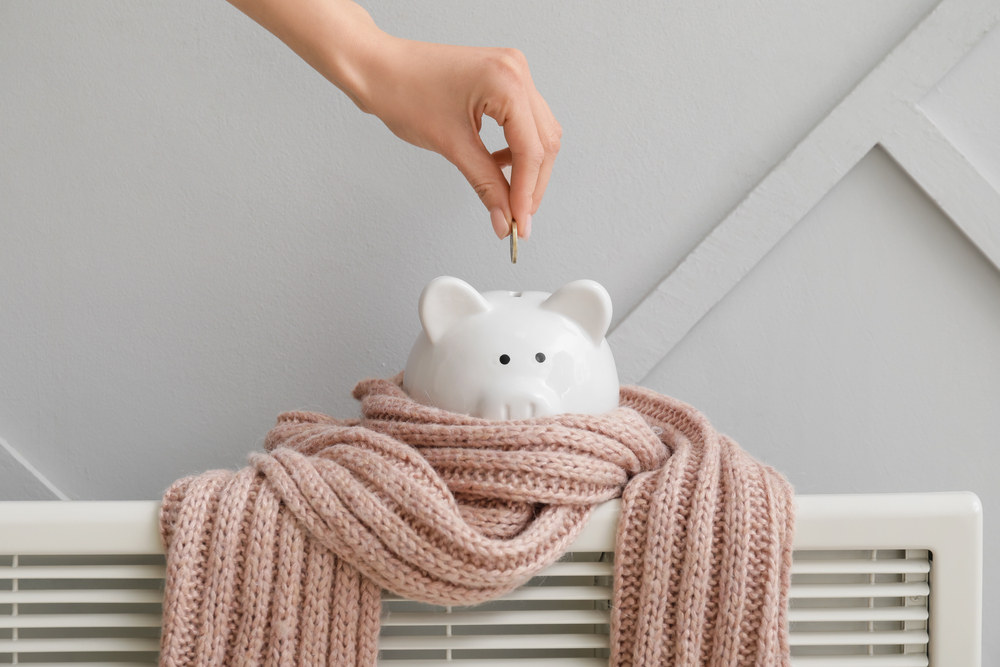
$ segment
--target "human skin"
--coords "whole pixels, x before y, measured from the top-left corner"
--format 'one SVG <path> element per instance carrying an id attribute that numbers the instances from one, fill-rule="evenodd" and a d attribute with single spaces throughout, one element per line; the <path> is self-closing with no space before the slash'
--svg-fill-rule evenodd
<path id="1" fill-rule="evenodd" d="M 518 237 L 529 238 L 532 217 L 541 203 L 560 145 L 562 130 L 544 99 L 535 89 L 524 54 L 514 49 L 452 46 L 396 38 L 379 29 L 365 9 L 349 0 L 229 0 L 232 4 L 277 37 L 348 96 L 363 111 L 377 116 L 395 135 L 412 144 L 439 153 L 459 168 L 486 207 L 495 233 L 502 239 L 510 233 L 510 221 L 517 221 Z M 502 128 L 508 147 L 490 154 L 479 136 L 483 115 L 493 118 Z M 501 169 L 512 166 L 509 185 Z"/>

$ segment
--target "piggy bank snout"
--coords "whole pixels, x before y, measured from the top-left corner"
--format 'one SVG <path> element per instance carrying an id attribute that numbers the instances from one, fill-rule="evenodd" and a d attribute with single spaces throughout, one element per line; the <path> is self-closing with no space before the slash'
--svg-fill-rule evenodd
<path id="1" fill-rule="evenodd" d="M 555 414 L 560 410 L 560 398 L 547 386 L 525 377 L 489 386 L 484 392 L 475 412 L 475 416 L 492 420 L 518 420 Z"/>

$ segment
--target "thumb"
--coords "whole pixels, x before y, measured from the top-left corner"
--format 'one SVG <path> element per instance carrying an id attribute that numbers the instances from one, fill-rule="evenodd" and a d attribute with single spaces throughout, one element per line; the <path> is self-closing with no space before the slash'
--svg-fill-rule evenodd
<path id="1" fill-rule="evenodd" d="M 474 140 L 465 142 L 463 149 L 458 150 L 454 156 L 444 155 L 455 164 L 473 188 L 490 214 L 492 227 L 497 236 L 502 239 L 509 235 L 511 216 L 509 197 L 510 193 L 510 186 L 499 165 L 488 151 L 477 133 Z"/>

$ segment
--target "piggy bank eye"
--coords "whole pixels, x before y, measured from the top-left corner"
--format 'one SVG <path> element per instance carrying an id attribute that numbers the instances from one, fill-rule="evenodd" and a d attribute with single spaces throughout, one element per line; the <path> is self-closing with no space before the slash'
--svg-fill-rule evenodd
<path id="1" fill-rule="evenodd" d="M 546 358 L 544 354 L 540 352 L 535 355 L 535 357 L 536 361 L 540 363 L 544 362 Z"/>
<path id="2" fill-rule="evenodd" d="M 506 354 L 502 354 L 499 358 L 500 363 L 504 365 L 507 365 L 510 361 L 510 357 Z"/>

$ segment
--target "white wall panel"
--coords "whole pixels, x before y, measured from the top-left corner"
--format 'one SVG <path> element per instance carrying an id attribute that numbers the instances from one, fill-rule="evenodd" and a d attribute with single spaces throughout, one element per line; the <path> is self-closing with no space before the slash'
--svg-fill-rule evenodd
<path id="1" fill-rule="evenodd" d="M 54 500 L 58 499 L 23 463 L 17 456 L 12 454 L 0 441 L 0 496 L 0 500 Z"/>
<path id="2" fill-rule="evenodd" d="M 997 65 L 1000 61 L 1000 28 L 994 28 L 966 58 L 948 74 L 922 102 L 920 106 L 943 132 L 976 167 L 995 189 L 1000 190 L 1000 89 L 998 82 Z"/>

